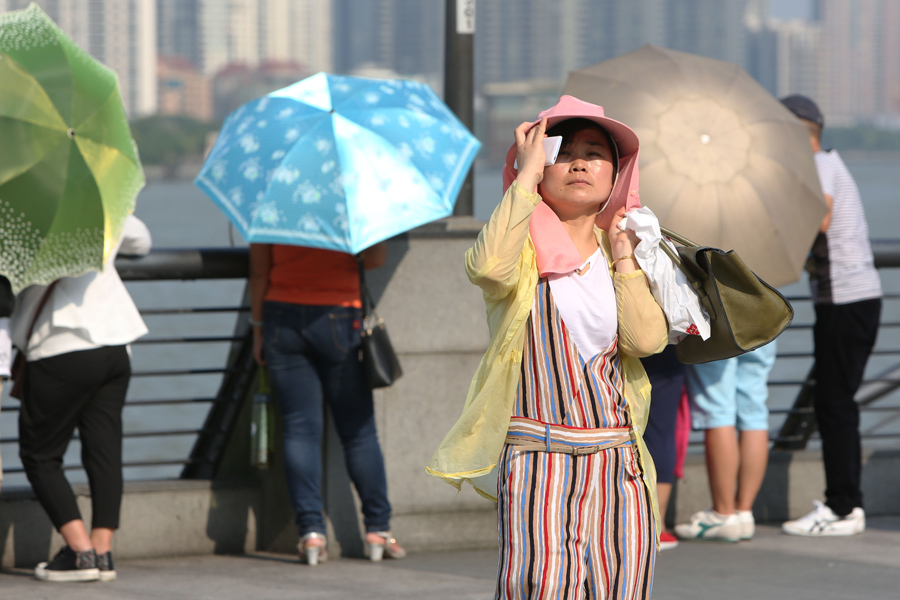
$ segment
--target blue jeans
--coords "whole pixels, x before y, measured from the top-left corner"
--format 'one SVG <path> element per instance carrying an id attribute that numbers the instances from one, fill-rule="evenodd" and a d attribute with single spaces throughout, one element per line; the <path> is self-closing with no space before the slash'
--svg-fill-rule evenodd
<path id="1" fill-rule="evenodd" d="M 280 408 L 283 425 L 284 453 L 287 484 L 301 536 L 311 532 L 325 533 L 321 488 L 322 472 L 321 448 L 324 426 L 323 400 L 328 402 L 344 450 L 347 469 L 360 498 L 367 532 L 389 530 L 391 508 L 388 500 L 385 467 L 375 425 L 373 397 L 365 382 L 359 355 L 361 310 L 347 307 L 302 305 L 267 301 L 264 306 L 264 353 Z"/>

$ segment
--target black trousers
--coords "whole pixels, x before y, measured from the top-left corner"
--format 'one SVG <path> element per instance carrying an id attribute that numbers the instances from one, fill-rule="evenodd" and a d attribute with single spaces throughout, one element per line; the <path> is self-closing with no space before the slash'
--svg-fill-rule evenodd
<path id="1" fill-rule="evenodd" d="M 876 340 L 881 312 L 881 299 L 872 299 L 844 305 L 820 304 L 815 305 L 816 319 L 814 328 L 815 368 L 816 381 L 814 407 L 821 438 L 826 481 L 826 504 L 839 516 L 846 516 L 856 507 L 862 507 L 861 476 L 862 469 L 859 410 L 854 397 L 861 384 L 866 364 Z"/>
<path id="2" fill-rule="evenodd" d="M 122 411 L 131 374 L 130 360 L 125 346 L 115 346 L 67 353 L 27 363 L 23 399 L 19 419 L 20 457 L 28 479 L 39 501 L 57 529 L 69 522 L 81 518 L 74 494 L 63 472 L 63 457 L 77 426 L 80 436 L 82 460 L 90 484 L 92 509 L 92 527 L 118 528 L 123 485 L 122 466 Z"/>

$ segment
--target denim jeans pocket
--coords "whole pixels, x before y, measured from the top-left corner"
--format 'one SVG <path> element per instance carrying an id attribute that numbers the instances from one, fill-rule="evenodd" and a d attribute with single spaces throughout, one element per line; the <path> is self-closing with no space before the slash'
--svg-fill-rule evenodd
<path id="1" fill-rule="evenodd" d="M 348 353 L 358 347 L 361 339 L 360 335 L 361 329 L 361 310 L 350 307 L 341 307 L 331 311 L 328 316 L 330 322 L 333 341 L 335 348 L 344 353 Z"/>
<path id="2" fill-rule="evenodd" d="M 268 303 L 264 304 L 263 321 L 263 328 L 265 345 L 276 345 L 279 339 L 282 325 L 282 310 Z"/>

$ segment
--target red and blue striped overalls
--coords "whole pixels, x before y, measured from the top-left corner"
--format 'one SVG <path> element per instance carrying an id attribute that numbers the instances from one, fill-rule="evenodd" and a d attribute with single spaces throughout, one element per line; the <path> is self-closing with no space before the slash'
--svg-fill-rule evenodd
<path id="1" fill-rule="evenodd" d="M 499 465 L 498 500 L 500 555 L 496 599 L 647 599 L 651 592 L 656 540 L 649 494 L 642 479 L 631 436 L 631 420 L 623 394 L 623 384 L 616 340 L 593 358 L 583 360 L 557 310 L 547 279 L 539 280 L 528 326 L 514 413 Z"/>

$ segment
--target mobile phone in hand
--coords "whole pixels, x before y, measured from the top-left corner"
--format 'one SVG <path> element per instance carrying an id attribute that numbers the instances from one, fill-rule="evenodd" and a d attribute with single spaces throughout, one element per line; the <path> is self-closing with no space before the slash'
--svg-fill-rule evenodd
<path id="1" fill-rule="evenodd" d="M 556 162 L 562 141 L 562 136 L 550 136 L 543 139 L 543 146 L 545 154 L 545 166 L 553 165 Z"/>
<path id="2" fill-rule="evenodd" d="M 545 154 L 545 166 L 553 165 L 556 162 L 562 141 L 562 136 L 551 136 L 543 139 L 543 146 Z M 514 163 L 514 169 L 518 169 L 517 160 Z"/>

